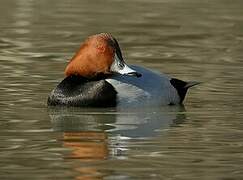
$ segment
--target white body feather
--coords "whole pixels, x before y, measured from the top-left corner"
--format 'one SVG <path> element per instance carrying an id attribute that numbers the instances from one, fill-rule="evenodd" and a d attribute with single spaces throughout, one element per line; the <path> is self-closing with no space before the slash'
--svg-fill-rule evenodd
<path id="1" fill-rule="evenodd" d="M 171 85 L 170 81 L 170 77 L 164 74 L 156 73 L 147 69 L 141 67 L 135 66 L 131 66 L 131 68 L 142 74 L 142 77 L 136 78 L 137 77 L 124 76 L 118 75 L 111 78 L 105 80 L 110 83 L 116 90 L 118 93 L 118 107 L 123 107 L 132 106 L 136 107 L 147 106 L 152 106 L 167 105 L 171 103 L 175 104 L 179 104 L 180 98 L 178 94 L 176 89 Z"/>

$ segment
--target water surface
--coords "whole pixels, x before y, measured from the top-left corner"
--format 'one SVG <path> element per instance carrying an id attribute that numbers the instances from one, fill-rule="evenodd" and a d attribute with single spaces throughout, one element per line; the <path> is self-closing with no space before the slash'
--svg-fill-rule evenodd
<path id="1" fill-rule="evenodd" d="M 243 88 L 242 82 L 243 76 L 243 15 L 242 10 L 243 2 L 239 0 L 230 1 L 224 0 L 201 1 L 197 0 L 155 0 L 147 1 L 141 0 L 129 1 L 125 0 L 87 1 L 43 0 L 39 1 L 31 0 L 1 0 L 0 5 L 0 65 L 1 69 L 0 84 L 0 179 L 164 179 L 243 179 L 243 133 L 242 112 L 243 100 L 242 96 Z M 169 74 L 174 77 L 185 80 L 196 80 L 204 83 L 191 89 L 183 106 L 117 110 L 113 108 L 104 109 L 76 108 L 47 108 L 46 101 L 49 92 L 64 78 L 63 71 L 68 61 L 84 39 L 89 35 L 101 32 L 110 32 L 117 38 L 123 51 L 123 55 L 129 64 L 136 64 Z"/>

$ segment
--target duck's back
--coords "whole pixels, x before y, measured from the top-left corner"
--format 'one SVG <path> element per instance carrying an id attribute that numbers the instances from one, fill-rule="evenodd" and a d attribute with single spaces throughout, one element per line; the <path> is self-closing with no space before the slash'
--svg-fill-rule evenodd
<path id="1" fill-rule="evenodd" d="M 117 98 L 118 106 L 129 106 L 129 105 L 138 107 L 139 106 L 154 106 L 174 104 L 179 104 L 181 100 L 178 94 L 177 89 L 173 86 L 171 82 L 172 78 L 164 74 L 156 73 L 147 69 L 140 67 L 136 66 L 132 66 L 133 69 L 142 74 L 142 77 L 138 78 L 131 77 L 127 76 L 114 76 L 106 80 L 108 82 L 113 86 L 118 93 Z"/>

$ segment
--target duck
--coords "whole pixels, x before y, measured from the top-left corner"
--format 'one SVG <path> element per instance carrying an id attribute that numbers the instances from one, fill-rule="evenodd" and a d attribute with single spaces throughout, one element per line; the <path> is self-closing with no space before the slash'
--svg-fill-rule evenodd
<path id="1" fill-rule="evenodd" d="M 101 33 L 99 34 L 91 35 L 83 42 L 78 50 L 68 63 L 65 69 L 65 78 L 51 91 L 47 101 L 48 106 L 64 106 L 87 107 L 136 107 L 153 106 L 176 105 L 182 104 L 186 96 L 188 89 L 200 83 L 199 82 L 193 81 L 185 81 L 171 77 L 169 75 L 158 72 L 139 66 L 127 64 L 124 59 L 118 42 L 110 33 Z"/>

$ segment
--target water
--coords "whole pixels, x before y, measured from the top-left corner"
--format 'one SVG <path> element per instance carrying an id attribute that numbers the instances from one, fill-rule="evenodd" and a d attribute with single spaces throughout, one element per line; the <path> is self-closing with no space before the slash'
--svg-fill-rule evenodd
<path id="1" fill-rule="evenodd" d="M 130 1 L 125 0 L 85 1 L 44 0 L 40 1 L 28 0 L 1 0 L 0 5 L 0 65 L 1 69 L 0 84 L 0 179 L 163 179 L 243 179 L 243 129 L 242 112 L 243 100 L 242 96 L 243 62 L 243 15 L 242 11 L 243 1 L 239 0 L 230 1 L 226 0 L 201 1 L 189 0 L 156 0 L 146 1 L 142 0 Z M 46 105 L 46 100 L 49 93 L 58 82 L 63 79 L 63 71 L 68 60 L 87 36 L 101 32 L 111 32 L 118 40 L 128 63 L 136 64 L 157 70 L 185 80 L 196 80 L 204 83 L 190 90 L 183 107 L 166 107 L 139 109 L 130 109 L 119 111 L 113 108 L 107 109 L 52 108 L 48 109 Z"/>

